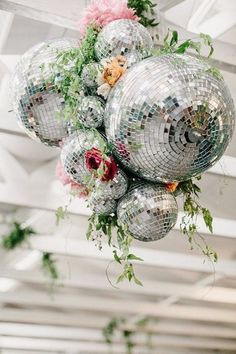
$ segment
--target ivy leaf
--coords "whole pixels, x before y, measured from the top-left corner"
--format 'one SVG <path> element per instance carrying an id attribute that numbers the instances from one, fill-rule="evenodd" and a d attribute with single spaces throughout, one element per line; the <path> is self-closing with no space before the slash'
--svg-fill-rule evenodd
<path id="1" fill-rule="evenodd" d="M 144 260 L 138 257 L 133 254 L 129 254 L 127 258 L 129 260 L 133 260 L 142 261 Z"/>
<path id="2" fill-rule="evenodd" d="M 204 42 L 205 45 L 210 47 L 210 51 L 209 52 L 208 57 L 209 59 L 212 55 L 214 51 L 214 49 L 211 36 L 207 34 L 201 33 L 200 34 L 200 38 L 202 38 Z"/>
<path id="3" fill-rule="evenodd" d="M 136 284 L 143 287 L 143 285 L 141 281 L 135 276 L 134 275 L 134 280 Z"/>
<path id="4" fill-rule="evenodd" d="M 208 228 L 211 233 L 213 233 L 213 219 L 211 214 L 209 210 L 205 208 L 203 208 L 202 211 L 205 224 Z"/>
<path id="5" fill-rule="evenodd" d="M 120 264 L 121 264 L 121 258 L 117 255 L 117 251 L 115 250 L 114 249 L 113 254 L 114 258 L 116 261 L 117 262 Z"/>
<path id="6" fill-rule="evenodd" d="M 56 211 L 55 216 L 56 214 L 56 225 L 58 226 L 60 222 L 60 221 L 65 219 L 67 215 L 67 208 L 63 208 L 61 205 Z"/>
<path id="7" fill-rule="evenodd" d="M 170 42 L 170 46 L 172 47 L 176 45 L 178 42 L 178 32 L 177 31 L 173 31 L 172 33 L 172 37 Z"/>
<path id="8" fill-rule="evenodd" d="M 124 273 L 122 273 L 118 278 L 116 282 L 117 284 L 123 281 L 125 278 L 126 277 Z"/>

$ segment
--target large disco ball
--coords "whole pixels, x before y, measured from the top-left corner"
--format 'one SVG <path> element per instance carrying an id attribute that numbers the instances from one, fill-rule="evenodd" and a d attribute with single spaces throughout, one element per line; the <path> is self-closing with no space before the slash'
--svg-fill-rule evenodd
<path id="1" fill-rule="evenodd" d="M 130 68 L 113 89 L 109 97 L 105 112 L 105 123 L 108 140 L 114 145 L 116 156 L 124 165 L 139 176 L 151 181 L 158 181 L 169 182 L 185 180 L 198 175 L 211 167 L 220 159 L 228 145 L 233 133 L 235 114 L 233 101 L 229 91 L 224 82 L 213 75 L 207 63 L 187 55 L 171 54 L 146 59 Z"/>
<path id="2" fill-rule="evenodd" d="M 117 211 L 118 223 L 126 228 L 133 237 L 141 241 L 153 241 L 158 240 L 167 235 L 169 231 L 173 228 L 177 220 L 178 210 L 177 204 L 174 196 L 166 190 L 165 186 L 144 183 L 140 183 L 135 186 L 119 201 Z"/>
<path id="3" fill-rule="evenodd" d="M 99 34 L 95 46 L 95 51 L 98 59 L 101 60 L 101 59 L 119 55 L 125 55 L 125 56 L 134 51 L 137 51 L 141 53 L 143 58 L 144 58 L 150 55 L 150 51 L 152 48 L 153 44 L 151 36 L 148 31 L 144 26 L 137 22 L 132 20 L 126 19 L 120 19 L 112 22 L 105 26 Z"/>
<path id="4" fill-rule="evenodd" d="M 85 153 L 88 150 L 95 148 L 99 149 L 101 145 L 101 140 L 104 141 L 103 137 L 97 132 L 96 134 L 93 130 L 79 130 L 75 132 L 70 136 L 66 139 L 61 151 L 61 159 L 62 165 L 64 170 L 70 178 L 74 181 L 78 183 L 84 184 L 88 183 L 92 176 L 90 171 L 86 168 Z"/>
<path id="5" fill-rule="evenodd" d="M 52 146 L 59 146 L 62 140 L 67 134 L 67 130 L 65 122 L 59 117 L 59 113 L 64 107 L 65 102 L 62 95 L 58 92 L 52 79 L 52 73 L 51 64 L 55 62 L 58 55 L 62 51 L 77 47 L 77 41 L 69 38 L 60 38 L 62 39 L 51 40 L 43 42 L 35 46 L 23 55 L 17 66 L 13 75 L 11 87 L 13 108 L 17 116 L 18 121 L 21 126 L 30 137 L 47 145 Z M 57 81 L 61 78 L 57 76 Z"/>

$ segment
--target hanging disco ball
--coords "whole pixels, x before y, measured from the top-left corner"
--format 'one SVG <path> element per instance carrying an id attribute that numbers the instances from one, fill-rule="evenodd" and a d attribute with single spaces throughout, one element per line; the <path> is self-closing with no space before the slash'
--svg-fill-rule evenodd
<path id="1" fill-rule="evenodd" d="M 103 67 L 101 64 L 97 63 L 88 63 L 83 69 L 81 74 L 81 78 L 82 82 L 87 88 L 91 88 L 91 89 L 95 88 L 96 89 L 98 87 L 97 78 L 100 72 L 101 73 L 103 71 Z"/>
<path id="2" fill-rule="evenodd" d="M 104 141 L 103 137 L 97 132 L 96 134 L 91 130 L 78 130 L 65 140 L 65 143 L 61 151 L 61 159 L 62 165 L 64 170 L 71 179 L 76 182 L 81 184 L 85 184 L 89 181 L 86 180 L 91 178 L 91 172 L 86 168 L 85 153 L 88 150 L 95 148 L 99 149 L 101 145 L 101 141 Z"/>
<path id="3" fill-rule="evenodd" d="M 11 87 L 13 107 L 20 125 L 31 138 L 50 146 L 59 146 L 63 138 L 67 136 L 67 130 L 65 122 L 59 117 L 59 113 L 64 107 L 65 102 L 62 95 L 58 92 L 52 79 L 52 71 L 50 67 L 56 60 L 59 53 L 65 50 L 77 47 L 77 40 L 68 38 L 60 38 L 62 39 L 51 40 L 43 42 L 35 46 L 23 55 L 15 70 L 13 75 Z M 59 72 L 56 81 L 60 80 Z"/>
<path id="4" fill-rule="evenodd" d="M 99 98 L 94 96 L 85 96 L 87 97 L 83 97 L 79 103 L 78 110 L 78 115 L 77 117 L 79 121 L 80 122 L 87 128 L 97 128 L 101 126 L 103 122 L 104 114 L 104 105 L 103 101 Z"/>
<path id="5" fill-rule="evenodd" d="M 109 215 L 116 212 L 117 204 L 117 202 L 116 201 L 111 199 L 107 199 L 103 197 L 96 197 L 94 196 L 96 195 L 92 196 L 89 202 L 89 206 L 91 210 L 95 213 L 99 215 Z"/>
<path id="6" fill-rule="evenodd" d="M 210 168 L 220 159 L 228 145 L 233 133 L 235 116 L 235 112 L 232 98 L 228 89 L 224 82 L 213 75 L 208 64 L 200 60 L 187 55 L 171 54 L 146 59 L 130 68 L 127 72 L 119 81 L 110 93 L 106 107 L 104 118 L 108 140 L 113 144 L 117 158 L 128 168 L 142 178 L 152 181 L 161 181 L 165 182 L 182 181 L 198 175 Z"/>
<path id="7" fill-rule="evenodd" d="M 103 181 L 99 180 L 96 182 L 95 189 L 93 193 L 93 195 L 98 197 L 99 198 L 119 199 L 120 198 L 126 193 L 128 186 L 128 181 L 127 177 L 123 171 L 119 169 L 118 173 L 117 173 L 112 181 Z"/>
<path id="8" fill-rule="evenodd" d="M 112 22 L 105 26 L 99 34 L 95 46 L 95 51 L 98 59 L 101 60 L 101 59 L 115 56 L 119 55 L 123 55 L 125 56 L 131 52 L 136 51 L 140 52 L 142 54 L 142 58 L 149 56 L 153 45 L 152 39 L 148 31 L 144 26 L 137 22 L 132 20 L 126 19 L 120 19 Z"/>
<path id="9" fill-rule="evenodd" d="M 177 220 L 178 210 L 177 204 L 174 196 L 169 192 L 168 192 L 164 186 L 143 183 L 139 183 L 132 188 L 130 190 L 118 203 L 117 214 L 119 224 L 126 227 L 130 234 L 135 238 L 141 241 L 155 241 L 165 237 L 174 226 Z"/>

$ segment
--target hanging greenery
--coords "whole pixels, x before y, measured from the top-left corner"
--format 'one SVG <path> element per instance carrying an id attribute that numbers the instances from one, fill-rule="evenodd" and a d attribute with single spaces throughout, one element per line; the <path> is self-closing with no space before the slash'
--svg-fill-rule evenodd
<path id="1" fill-rule="evenodd" d="M 145 348 L 150 351 L 152 348 L 152 337 L 153 333 L 149 330 L 151 319 L 147 317 L 139 318 L 138 320 L 132 319 L 128 319 L 124 317 L 113 317 L 108 323 L 102 330 L 103 335 L 106 342 L 111 348 L 115 343 L 115 338 L 121 338 L 121 339 L 125 346 L 126 354 L 133 354 L 135 348 L 135 344 L 134 337 L 137 333 L 144 333 L 146 338 L 144 345 Z"/>
<path id="2" fill-rule="evenodd" d="M 30 238 L 37 233 L 30 227 L 22 227 L 19 222 L 15 222 L 10 226 L 10 230 L 8 234 L 3 235 L 1 244 L 2 248 L 8 251 L 11 251 L 21 247 L 24 243 L 30 247 Z M 42 262 L 42 268 L 44 272 L 49 278 L 54 285 L 59 278 L 59 273 L 57 267 L 56 262 L 53 258 L 53 255 L 50 253 L 42 252 L 41 264 Z"/>

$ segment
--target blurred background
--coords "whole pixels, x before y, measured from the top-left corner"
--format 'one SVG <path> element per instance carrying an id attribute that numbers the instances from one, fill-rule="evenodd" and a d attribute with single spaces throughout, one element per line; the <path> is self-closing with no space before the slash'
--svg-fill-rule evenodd
<path id="1" fill-rule="evenodd" d="M 0 201 L 1 235 L 6 231 L 6 224 L 12 221 L 18 221 L 34 228 L 37 232 L 28 247 L 11 252 L 0 250 L 0 354 L 53 354 L 105 354 L 111 352 L 102 335 L 102 328 L 115 316 L 127 317 L 131 321 L 147 316 L 153 317 L 154 347 L 150 353 L 161 354 L 214 354 L 236 353 L 236 136 L 232 141 L 222 160 L 204 176 L 200 183 L 202 190 L 201 203 L 211 210 L 214 217 L 214 236 L 208 234 L 199 219 L 200 230 L 205 236 L 207 242 L 218 252 L 219 260 L 214 267 L 197 251 L 190 251 L 187 239 L 179 233 L 178 225 L 166 238 L 151 244 L 134 241 L 135 253 L 144 259 L 144 264 L 136 266 L 138 276 L 143 282 L 144 287 L 123 283 L 116 289 L 112 287 L 106 277 L 107 266 L 112 258 L 105 245 L 100 252 L 93 243 L 86 242 L 87 220 L 90 212 L 81 201 L 74 201 L 71 207 L 71 216 L 56 227 L 55 210 L 66 201 L 65 191 L 55 177 L 55 169 L 60 150 L 46 147 L 33 141 L 18 127 L 9 98 L 9 84 L 12 72 L 21 55 L 31 47 L 41 41 L 52 38 L 68 36 L 78 38 L 78 25 L 82 12 L 88 1 L 82 0 L 13 0 L 0 0 Z M 196 38 L 200 32 L 209 33 L 214 40 L 214 65 L 220 69 L 236 103 L 236 0 L 159 0 L 157 9 L 160 24 L 157 30 L 161 41 L 168 28 L 178 30 L 180 39 Z M 40 251 L 54 253 L 60 276 L 59 285 L 50 293 L 48 279 L 41 270 Z M 110 281 L 114 283 L 121 269 L 112 263 L 108 270 Z M 134 353 L 146 354 L 141 334 L 134 341 L 138 343 Z M 117 343 L 113 348 L 112 354 L 125 353 L 125 347 L 118 336 Z"/>

